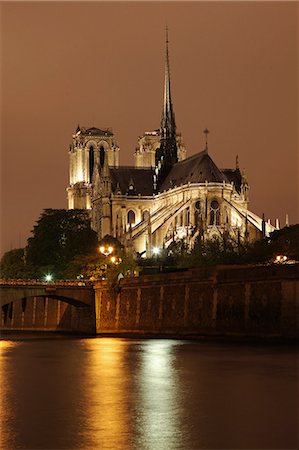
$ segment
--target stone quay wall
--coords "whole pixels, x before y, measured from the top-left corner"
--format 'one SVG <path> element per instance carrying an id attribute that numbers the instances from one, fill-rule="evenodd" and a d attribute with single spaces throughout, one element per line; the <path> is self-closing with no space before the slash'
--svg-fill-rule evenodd
<path id="1" fill-rule="evenodd" d="M 94 284 L 95 296 L 96 334 L 129 334 L 135 336 L 176 336 L 180 337 L 197 336 L 224 336 L 296 339 L 298 335 L 299 273 L 299 264 L 294 265 L 268 266 L 223 266 L 194 269 L 183 272 L 146 276 L 128 279 L 122 279 L 119 285 L 110 289 L 105 282 L 99 282 Z"/>

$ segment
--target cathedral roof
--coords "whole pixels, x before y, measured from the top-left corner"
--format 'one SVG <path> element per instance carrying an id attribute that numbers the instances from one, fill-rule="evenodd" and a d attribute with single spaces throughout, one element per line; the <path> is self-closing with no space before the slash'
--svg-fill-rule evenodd
<path id="1" fill-rule="evenodd" d="M 112 192 L 115 193 L 120 193 L 124 195 L 127 193 L 130 194 L 130 186 L 134 186 L 133 187 L 131 195 L 141 195 L 145 196 L 149 195 L 153 195 L 153 173 L 151 168 L 139 168 L 124 166 L 116 168 L 109 168 L 112 185 Z"/>
<path id="2" fill-rule="evenodd" d="M 229 182 L 229 180 L 224 173 L 220 170 L 218 168 L 211 158 L 205 150 L 179 162 L 174 165 L 161 186 L 160 191 L 167 190 L 173 187 L 188 183 L 188 182 L 192 183 L 217 182 Z"/>
<path id="3" fill-rule="evenodd" d="M 96 135 L 105 136 L 113 136 L 113 132 L 109 129 L 105 129 L 103 130 L 95 127 L 87 128 L 81 127 L 80 130 L 82 135 L 91 135 L 98 136 Z"/>

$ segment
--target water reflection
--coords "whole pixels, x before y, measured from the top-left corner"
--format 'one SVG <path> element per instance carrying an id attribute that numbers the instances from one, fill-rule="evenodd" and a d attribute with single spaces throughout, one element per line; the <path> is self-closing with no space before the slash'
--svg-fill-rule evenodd
<path id="1" fill-rule="evenodd" d="M 121 340 L 104 338 L 106 339 L 99 339 L 85 340 L 83 344 L 89 352 L 89 357 L 85 369 L 84 380 L 88 407 L 86 411 L 87 415 L 83 439 L 84 444 L 82 450 L 88 442 L 89 448 L 98 449 L 125 449 L 130 448 L 128 439 L 129 435 L 129 422 L 130 420 L 128 408 L 128 374 L 126 368 L 125 358 L 128 344 Z"/>
<path id="2" fill-rule="evenodd" d="M 7 407 L 11 402 L 13 391 L 12 393 L 13 386 L 9 383 L 11 372 L 7 364 L 7 360 L 10 358 L 11 352 L 16 346 L 21 344 L 16 342 L 10 341 L 0 340 L 0 390 L 2 394 L 0 398 L 0 448 L 3 448 L 1 442 L 5 442 L 10 441 L 12 445 L 15 445 L 15 435 L 13 427 L 11 426 L 13 422 L 13 413 L 11 407 Z"/>
<path id="3" fill-rule="evenodd" d="M 35 450 L 39 449 L 104 450 L 232 449 L 275 449 L 297 448 L 297 401 L 296 394 L 297 382 L 296 351 L 283 348 L 236 346 L 169 340 L 135 340 L 99 338 L 87 339 L 59 338 L 60 339 L 24 339 L 20 341 L 0 341 L 1 422 L 0 446 L 2 450 Z"/>
<path id="4" fill-rule="evenodd" d="M 152 341 L 143 346 L 138 377 L 139 394 L 137 407 L 141 412 L 139 419 L 140 441 L 140 448 L 149 449 L 168 449 L 181 448 L 180 406 L 180 395 L 179 393 L 180 385 L 177 378 L 177 373 L 175 367 L 175 341 Z"/>

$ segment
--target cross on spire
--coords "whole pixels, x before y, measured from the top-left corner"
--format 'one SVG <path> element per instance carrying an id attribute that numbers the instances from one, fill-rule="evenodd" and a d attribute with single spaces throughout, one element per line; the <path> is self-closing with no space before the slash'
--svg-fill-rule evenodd
<path id="1" fill-rule="evenodd" d="M 208 148 L 208 135 L 210 132 L 206 127 L 203 131 L 203 132 L 205 135 L 205 149 L 207 152 Z"/>

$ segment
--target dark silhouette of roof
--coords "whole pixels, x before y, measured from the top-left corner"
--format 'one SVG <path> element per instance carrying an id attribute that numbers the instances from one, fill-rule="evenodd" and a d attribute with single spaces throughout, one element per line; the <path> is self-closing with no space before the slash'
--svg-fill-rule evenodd
<path id="1" fill-rule="evenodd" d="M 95 127 L 87 128 L 81 127 L 80 130 L 82 135 L 92 135 L 109 136 L 113 136 L 113 132 L 109 129 L 105 129 L 103 130 Z"/>
<path id="2" fill-rule="evenodd" d="M 123 166 L 118 168 L 109 168 L 111 178 L 112 186 L 112 192 L 116 194 L 119 190 L 121 194 L 136 195 L 141 195 L 145 196 L 149 195 L 153 195 L 153 172 L 151 168 L 138 168 L 126 166 Z"/>
<path id="3" fill-rule="evenodd" d="M 167 190 L 174 187 L 189 183 L 204 183 L 205 181 L 210 182 L 229 182 L 229 181 L 225 174 L 220 170 L 218 168 L 211 158 L 205 150 L 201 152 L 175 164 L 172 168 L 161 186 L 160 191 Z"/>
<path id="4" fill-rule="evenodd" d="M 240 171 L 237 167 L 237 169 L 221 169 L 222 173 L 225 175 L 229 182 L 233 182 L 236 190 L 240 193 L 241 191 L 242 176 Z"/>
<path id="5" fill-rule="evenodd" d="M 192 156 L 173 165 L 173 166 L 163 182 L 159 190 L 159 192 L 190 183 L 198 183 L 213 182 L 220 183 L 224 182 L 229 183 L 233 182 L 237 191 L 240 192 L 241 187 L 242 177 L 239 169 L 226 169 L 220 170 L 213 161 L 206 150 Z M 118 193 L 132 195 L 154 195 L 153 178 L 153 170 L 150 168 L 139 168 L 127 166 L 123 166 L 117 168 L 109 167 L 112 184 L 112 193 Z"/>

